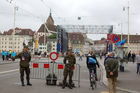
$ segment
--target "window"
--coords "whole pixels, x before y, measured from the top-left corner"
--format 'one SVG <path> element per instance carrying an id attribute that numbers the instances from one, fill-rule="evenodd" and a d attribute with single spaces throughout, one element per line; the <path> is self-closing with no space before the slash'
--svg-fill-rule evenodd
<path id="1" fill-rule="evenodd" d="M 55 43 L 55 41 L 52 42 Z"/>
<path id="2" fill-rule="evenodd" d="M 55 47 L 55 45 L 52 46 Z"/>
<path id="3" fill-rule="evenodd" d="M 20 46 L 17 47 L 20 48 Z"/>
<path id="4" fill-rule="evenodd" d="M 53 50 L 55 50 L 54 47 Z"/>
<path id="5" fill-rule="evenodd" d="M 5 47 L 6 49 L 6 46 Z"/>

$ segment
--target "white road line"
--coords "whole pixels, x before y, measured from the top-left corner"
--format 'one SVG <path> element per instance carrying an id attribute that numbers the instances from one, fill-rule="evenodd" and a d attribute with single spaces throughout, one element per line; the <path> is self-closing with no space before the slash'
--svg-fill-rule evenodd
<path id="1" fill-rule="evenodd" d="M 0 74 L 4 74 L 16 71 L 20 70 L 18 69 L 13 69 L 15 70 L 4 71 L 0 72 Z"/>

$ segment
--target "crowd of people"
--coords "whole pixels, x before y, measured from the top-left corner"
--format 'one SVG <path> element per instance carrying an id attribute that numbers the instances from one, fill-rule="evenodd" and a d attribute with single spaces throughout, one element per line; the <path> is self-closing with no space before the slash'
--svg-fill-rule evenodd
<path id="1" fill-rule="evenodd" d="M 16 52 L 10 50 L 8 51 L 4 50 L 6 51 L 2 50 L 1 55 L 2 55 L 2 59 L 3 61 L 6 60 L 8 61 L 9 59 L 15 57 L 16 56 Z"/>

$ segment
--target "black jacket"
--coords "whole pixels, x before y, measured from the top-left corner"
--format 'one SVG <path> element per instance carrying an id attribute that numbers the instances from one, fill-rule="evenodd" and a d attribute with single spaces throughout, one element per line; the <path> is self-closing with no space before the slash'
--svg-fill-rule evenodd
<path id="1" fill-rule="evenodd" d="M 86 63 L 88 68 L 96 68 L 96 65 L 97 65 L 99 69 L 99 64 L 97 60 L 95 55 L 91 55 L 93 56 L 87 56 L 87 60 Z M 88 64 L 89 60 L 88 62 L 89 58 L 90 57 L 91 57 L 95 59 L 96 60 L 96 64 L 92 64 Z"/>

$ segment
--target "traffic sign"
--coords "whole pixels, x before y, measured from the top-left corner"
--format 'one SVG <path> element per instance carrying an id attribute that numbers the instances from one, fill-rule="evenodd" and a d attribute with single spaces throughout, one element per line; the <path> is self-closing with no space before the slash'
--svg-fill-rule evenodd
<path id="1" fill-rule="evenodd" d="M 53 61 L 57 60 L 58 56 L 59 55 L 55 52 L 52 52 L 50 55 L 50 59 Z"/>
<path id="2" fill-rule="evenodd" d="M 119 37 L 117 35 L 113 35 L 112 38 L 113 43 L 117 43 L 119 41 Z"/>

